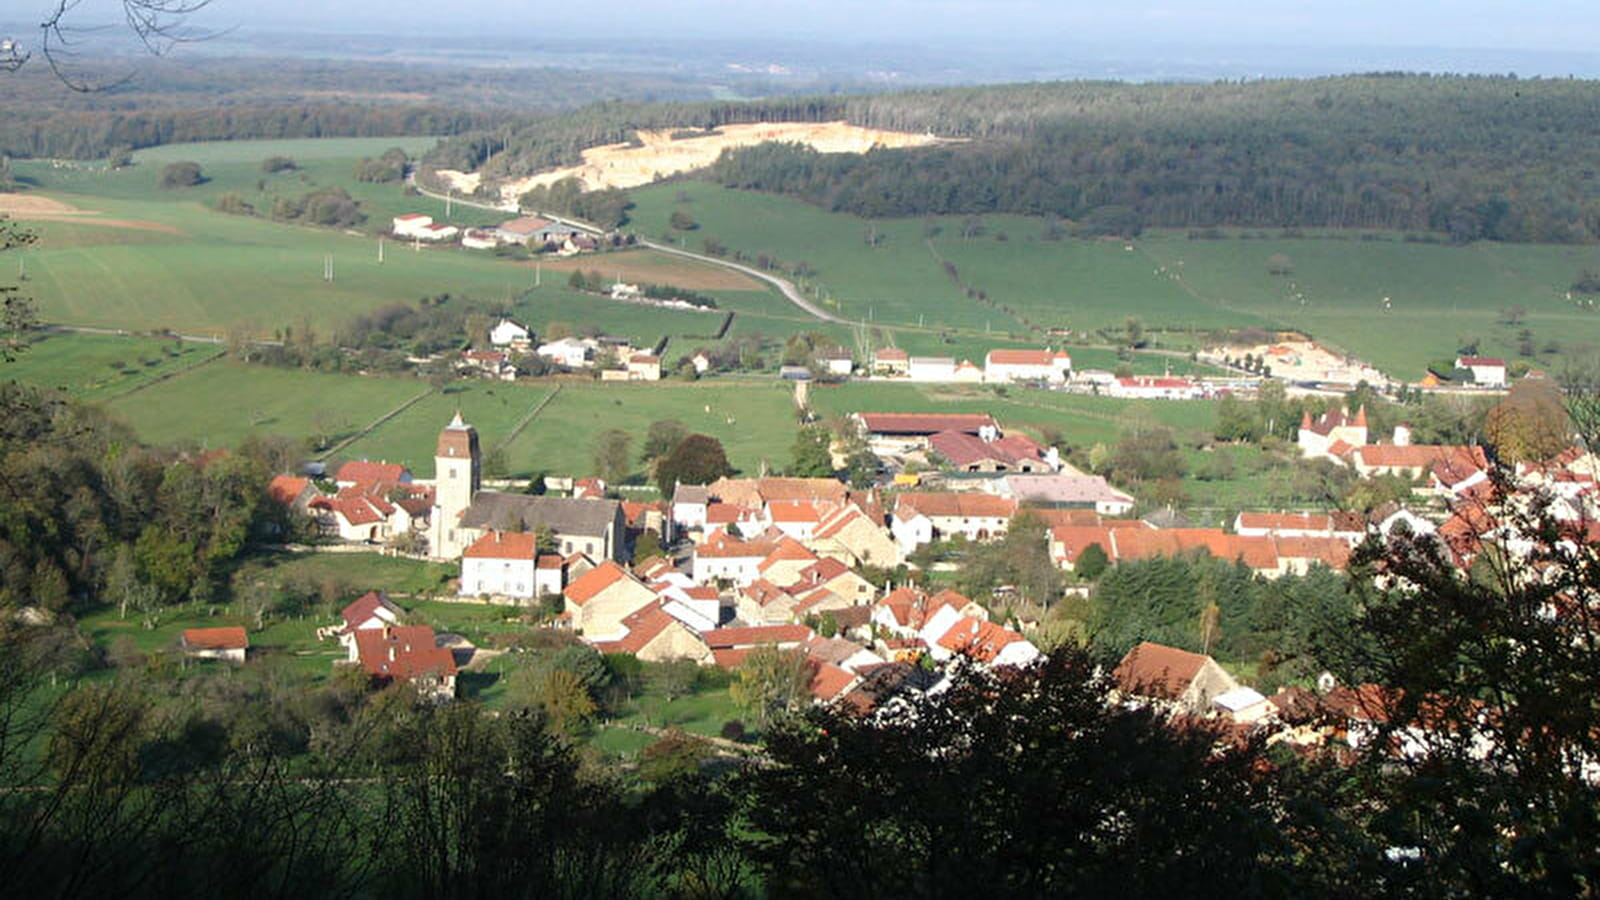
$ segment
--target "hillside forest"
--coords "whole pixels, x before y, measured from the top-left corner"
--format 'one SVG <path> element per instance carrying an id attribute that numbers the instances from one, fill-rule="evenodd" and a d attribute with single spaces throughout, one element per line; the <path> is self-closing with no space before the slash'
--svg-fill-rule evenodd
<path id="1" fill-rule="evenodd" d="M 828 209 L 872 217 L 1005 213 L 1062 217 L 1107 234 L 1132 234 L 1149 227 L 1336 227 L 1438 232 L 1458 241 L 1585 242 L 1600 234 L 1600 192 L 1592 175 L 1600 166 L 1600 94 L 1583 81 L 1385 74 L 1317 79 L 1185 84 L 1058 83 L 924 90 L 870 96 L 790 98 L 745 103 L 599 104 L 509 131 L 466 133 L 443 143 L 428 160 L 434 167 L 482 171 L 491 181 L 576 162 L 586 147 L 629 140 L 636 128 L 712 128 L 735 122 L 844 120 L 864 127 L 935 134 L 958 141 L 926 148 L 878 149 L 862 155 L 824 154 L 800 146 L 771 144 L 725 152 L 709 173 L 721 185 L 795 196 Z"/>

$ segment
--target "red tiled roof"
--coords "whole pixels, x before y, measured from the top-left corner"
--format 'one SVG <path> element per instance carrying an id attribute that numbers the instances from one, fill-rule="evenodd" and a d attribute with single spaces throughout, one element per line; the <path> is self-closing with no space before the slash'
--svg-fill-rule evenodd
<path id="1" fill-rule="evenodd" d="M 483 535 L 464 551 L 463 556 L 469 558 L 506 559 L 515 560 L 534 560 L 537 555 L 537 535 L 532 533 L 505 533 L 492 531 Z"/>
<path id="2" fill-rule="evenodd" d="M 1303 531 L 1330 531 L 1333 525 L 1331 517 L 1326 514 L 1300 514 L 1253 512 L 1240 512 L 1239 517 L 1239 527 L 1272 531 L 1298 530 Z"/>
<path id="3" fill-rule="evenodd" d="M 182 633 L 182 641 L 188 648 L 198 650 L 220 650 L 247 649 L 249 642 L 244 627 L 221 627 L 186 629 Z"/>
<path id="4" fill-rule="evenodd" d="M 857 681 L 856 675 L 831 663 L 825 662 L 814 663 L 811 677 L 808 686 L 810 693 L 816 698 L 825 702 L 837 698 Z"/>
<path id="5" fill-rule="evenodd" d="M 906 362 L 910 360 L 908 351 L 898 348 L 881 348 L 875 352 L 874 356 L 876 360 L 885 362 L 892 361 Z"/>
<path id="6" fill-rule="evenodd" d="M 632 577 L 624 568 L 614 561 L 608 559 L 587 572 L 567 586 L 563 595 L 574 604 L 581 606 L 618 582 Z"/>
<path id="7" fill-rule="evenodd" d="M 378 609 L 386 609 L 397 618 L 402 614 L 401 610 L 376 591 L 369 591 L 361 597 L 349 604 L 342 610 L 341 615 L 347 630 L 376 615 Z"/>
<path id="8" fill-rule="evenodd" d="M 744 541 L 720 531 L 695 548 L 695 555 L 708 558 L 764 558 L 776 549 L 776 544 L 763 541 Z"/>
<path id="9" fill-rule="evenodd" d="M 907 493 L 899 495 L 897 509 L 910 507 L 930 517 L 997 518 L 1009 519 L 1016 513 L 1018 506 L 1015 500 L 989 494 L 971 493 Z"/>
<path id="10" fill-rule="evenodd" d="M 620 623 L 628 630 L 624 637 L 615 641 L 597 642 L 594 647 L 602 653 L 619 652 L 637 654 L 659 635 L 678 621 L 662 609 L 663 603 L 658 600 L 625 617 Z"/>
<path id="11" fill-rule="evenodd" d="M 1355 448 L 1354 453 L 1359 462 L 1369 467 L 1380 468 L 1430 468 L 1435 462 L 1457 460 L 1459 465 L 1487 469 L 1487 461 L 1481 447 L 1452 446 L 1379 444 Z"/>
<path id="12" fill-rule="evenodd" d="M 758 570 L 763 572 L 781 562 L 815 561 L 817 557 L 814 553 L 798 542 L 790 538 L 784 538 L 757 566 Z"/>
<path id="13" fill-rule="evenodd" d="M 987 442 L 974 435 L 957 431 L 944 431 L 931 436 L 929 440 L 931 448 L 955 466 L 962 467 L 987 462 L 994 462 L 1003 465 L 1012 465 L 1021 460 L 1035 460 L 1039 458 L 1038 445 L 1025 438 L 1006 438 L 1007 444 L 1001 441 Z"/>
<path id="14" fill-rule="evenodd" d="M 335 480 L 341 483 L 396 483 L 404 480 L 407 471 L 404 465 L 362 460 L 348 462 L 342 465 L 337 472 Z"/>
<path id="15" fill-rule="evenodd" d="M 814 503 L 799 501 L 777 501 L 768 504 L 768 514 L 773 522 L 799 523 L 816 522 L 822 518 Z"/>
<path id="16" fill-rule="evenodd" d="M 267 493 L 270 499 L 283 505 L 290 505 L 304 492 L 310 483 L 308 479 L 304 478 L 282 475 L 278 475 L 271 480 L 267 488 Z"/>
<path id="17" fill-rule="evenodd" d="M 801 572 L 802 578 L 811 583 L 823 583 L 831 581 L 847 572 L 851 571 L 849 567 L 838 560 L 831 557 L 826 557 L 818 560 Z"/>
<path id="18" fill-rule="evenodd" d="M 1332 568 L 1342 570 L 1347 566 L 1351 553 L 1351 548 L 1345 540 L 1333 537 L 1277 537 L 1275 541 L 1278 556 L 1293 559 L 1308 559 L 1322 562 Z"/>
<path id="19" fill-rule="evenodd" d="M 1136 694 L 1174 700 L 1180 697 L 1204 666 L 1210 657 L 1147 641 L 1141 643 L 1127 653 L 1113 672 L 1113 676 L 1123 690 Z"/>
<path id="20" fill-rule="evenodd" d="M 1047 367 L 1052 365 L 1053 355 L 1049 350 L 1003 349 L 995 349 L 988 352 L 986 359 L 987 365 L 1042 366 Z"/>
<path id="21" fill-rule="evenodd" d="M 355 633 L 358 656 L 364 669 L 372 676 L 405 680 L 424 674 L 454 675 L 458 672 L 450 649 L 438 647 L 432 628 L 424 625 L 412 626 L 395 626 L 378 629 L 365 629 Z"/>
<path id="22" fill-rule="evenodd" d="M 1477 356 L 1464 356 L 1457 359 L 1458 365 L 1464 368 L 1473 367 L 1505 367 L 1506 364 L 1504 359 L 1500 358 Z"/>
<path id="23" fill-rule="evenodd" d="M 997 624 L 966 615 L 936 641 L 942 647 L 956 654 L 963 655 L 983 663 L 990 663 L 1008 645 L 1025 640 L 1022 635 Z"/>
<path id="24" fill-rule="evenodd" d="M 712 649 L 727 648 L 748 648 L 771 644 L 790 644 L 804 642 L 813 632 L 808 626 L 796 624 L 757 626 L 720 628 L 705 632 L 701 635 Z"/>
<path id="25" fill-rule="evenodd" d="M 562 568 L 564 564 L 562 557 L 556 554 L 542 554 L 537 557 L 536 564 L 536 569 L 549 570 Z"/>

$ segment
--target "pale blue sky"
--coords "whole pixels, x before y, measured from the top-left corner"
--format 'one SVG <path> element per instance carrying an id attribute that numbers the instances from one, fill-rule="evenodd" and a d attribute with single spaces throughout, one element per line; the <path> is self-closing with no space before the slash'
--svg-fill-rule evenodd
<path id="1" fill-rule="evenodd" d="M 947 39 L 1112 42 L 1128 48 L 1144 42 L 1165 44 L 1426 47 L 1590 51 L 1600 47 L 1600 4 L 1593 0 L 1367 0 L 1312 2 L 1248 0 L 1054 0 L 636 0 L 563 4 L 520 0 L 464 0 L 448 4 L 433 0 L 217 0 L 207 19 L 262 26 L 271 24 L 417 33 L 430 31 L 557 38 L 652 34 L 668 37 L 836 38 L 897 42 Z"/>

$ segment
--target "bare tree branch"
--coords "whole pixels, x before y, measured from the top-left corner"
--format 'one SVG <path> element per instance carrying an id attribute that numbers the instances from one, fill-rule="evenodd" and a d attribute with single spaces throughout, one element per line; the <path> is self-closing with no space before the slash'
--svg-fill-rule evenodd
<path id="1" fill-rule="evenodd" d="M 104 82 L 83 77 L 73 72 L 70 64 L 74 55 L 74 46 L 83 35 L 107 30 L 110 26 L 88 27 L 73 24 L 74 15 L 84 0 L 52 0 L 52 5 L 39 27 L 38 47 L 31 49 L 13 38 L 0 38 L 0 72 L 14 72 L 31 62 L 36 49 L 57 79 L 70 89 L 79 92 L 90 92 L 108 89 L 129 81 L 132 75 Z M 177 45 L 209 39 L 216 36 L 217 32 L 191 27 L 190 18 L 210 5 L 212 0 L 119 0 L 127 29 L 151 55 L 165 55 Z"/>

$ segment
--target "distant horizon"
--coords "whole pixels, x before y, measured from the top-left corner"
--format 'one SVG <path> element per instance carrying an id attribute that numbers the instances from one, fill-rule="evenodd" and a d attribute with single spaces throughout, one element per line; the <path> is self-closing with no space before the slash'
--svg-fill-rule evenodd
<path id="1" fill-rule="evenodd" d="M 910 85 L 1049 80 L 1193 81 L 1244 78 L 1309 78 L 1375 72 L 1600 78 L 1600 10 L 1572 0 L 1552 0 L 1539 14 L 1506 13 L 1485 0 L 1420 0 L 1397 12 L 1369 0 L 1353 0 L 1332 11 L 1272 6 L 1245 0 L 1216 0 L 1174 9 L 1143 1 L 1112 15 L 1074 1 L 1052 4 L 1039 0 L 881 0 L 847 16 L 838 0 L 801 4 L 779 0 L 759 14 L 722 0 L 642 1 L 625 10 L 540 10 L 534 17 L 507 0 L 479 0 L 469 21 L 413 0 L 393 0 L 380 10 L 369 0 L 277 0 L 270 11 L 235 0 L 218 0 L 191 19 L 191 26 L 216 38 L 176 48 L 171 59 L 235 55 L 440 62 L 459 66 L 609 68 L 704 74 L 733 62 L 803 68 L 794 77 L 840 78 Z M 82 52 L 136 53 L 142 50 L 112 21 L 103 28 L 81 18 Z M 0 34 L 32 41 L 36 25 L 0 23 Z M 839 21 L 850 21 L 851 33 L 840 34 Z"/>

